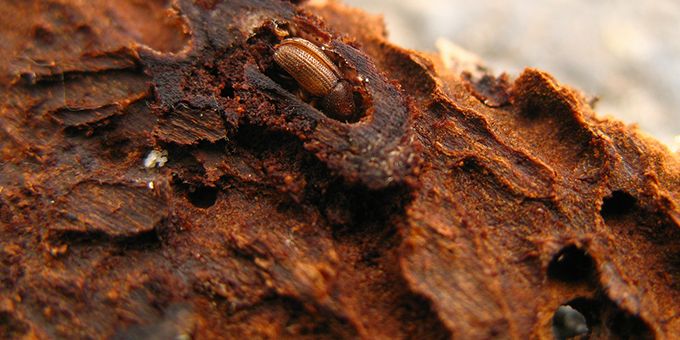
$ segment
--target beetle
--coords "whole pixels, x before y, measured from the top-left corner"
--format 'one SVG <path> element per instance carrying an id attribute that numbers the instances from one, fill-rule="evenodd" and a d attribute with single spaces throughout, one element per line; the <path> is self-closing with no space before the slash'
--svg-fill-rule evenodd
<path id="1" fill-rule="evenodd" d="M 313 95 L 321 98 L 321 107 L 326 114 L 339 120 L 350 120 L 355 114 L 354 94 L 350 83 L 342 77 L 339 69 L 318 46 L 305 39 L 299 38 L 286 38 L 274 47 L 274 61 L 298 82 L 302 88 Z"/>

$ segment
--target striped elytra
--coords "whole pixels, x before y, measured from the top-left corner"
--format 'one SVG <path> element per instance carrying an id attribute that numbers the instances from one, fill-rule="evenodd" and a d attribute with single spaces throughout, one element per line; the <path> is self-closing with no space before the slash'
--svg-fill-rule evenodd
<path id="1" fill-rule="evenodd" d="M 320 48 L 309 41 L 301 38 L 289 38 L 284 40 L 275 47 L 274 58 L 275 62 L 296 80 L 301 87 L 313 95 L 322 97 L 330 93 L 339 81 L 339 70 Z"/>

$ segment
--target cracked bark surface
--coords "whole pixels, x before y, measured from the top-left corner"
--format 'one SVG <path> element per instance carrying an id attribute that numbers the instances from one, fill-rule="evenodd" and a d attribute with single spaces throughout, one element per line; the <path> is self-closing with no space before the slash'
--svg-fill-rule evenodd
<path id="1" fill-rule="evenodd" d="M 0 1 L 0 94 L 0 254 L 0 334 L 5 338 L 165 338 L 186 335 L 196 338 L 552 338 L 551 317 L 559 306 L 567 303 L 587 317 L 590 338 L 672 338 L 680 335 L 680 164 L 678 156 L 624 124 L 597 117 L 584 96 L 537 69 L 528 69 L 515 78 L 487 74 L 481 67 L 470 70 L 449 68 L 436 56 L 391 45 L 380 20 L 340 5 L 259 0 L 211 1 L 5 1 Z M 272 52 L 282 30 L 322 45 L 353 86 L 363 118 L 354 124 L 327 118 L 272 61 Z M 168 163 L 161 167 L 145 168 L 143 162 L 150 150 L 168 150 Z"/>

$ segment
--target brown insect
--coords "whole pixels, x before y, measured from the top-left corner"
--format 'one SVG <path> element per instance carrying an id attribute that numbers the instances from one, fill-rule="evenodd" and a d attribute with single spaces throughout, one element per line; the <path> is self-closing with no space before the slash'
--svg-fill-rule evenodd
<path id="1" fill-rule="evenodd" d="M 348 120 L 352 118 L 355 112 L 354 96 L 351 84 L 346 80 L 341 78 L 341 74 L 338 68 L 319 47 L 307 40 L 300 38 L 287 38 L 275 47 L 274 58 L 276 63 L 295 79 L 302 88 L 313 95 L 321 98 L 321 107 L 325 113 L 334 118 L 341 120 Z"/>

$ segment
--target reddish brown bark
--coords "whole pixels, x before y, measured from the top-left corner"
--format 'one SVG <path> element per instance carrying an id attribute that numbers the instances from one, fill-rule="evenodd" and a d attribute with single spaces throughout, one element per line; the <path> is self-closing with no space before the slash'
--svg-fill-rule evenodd
<path id="1" fill-rule="evenodd" d="M 3 99 L 0 103 L 0 334 L 6 338 L 167 338 L 185 334 L 197 338 L 552 338 L 551 319 L 558 306 L 568 304 L 586 316 L 591 338 L 672 338 L 680 335 L 680 172 L 678 156 L 621 123 L 596 117 L 584 97 L 539 70 L 527 69 L 515 79 L 445 68 L 436 57 L 390 45 L 379 20 L 338 5 L 299 5 L 275 0 L 195 1 L 4 1 L 0 1 L 0 89 Z M 350 124 L 327 117 L 272 60 L 273 46 L 280 41 L 282 32 L 328 46 L 327 51 L 353 89 L 361 120 Z M 148 169 L 142 164 L 150 150 L 167 150 L 168 164 Z"/>

